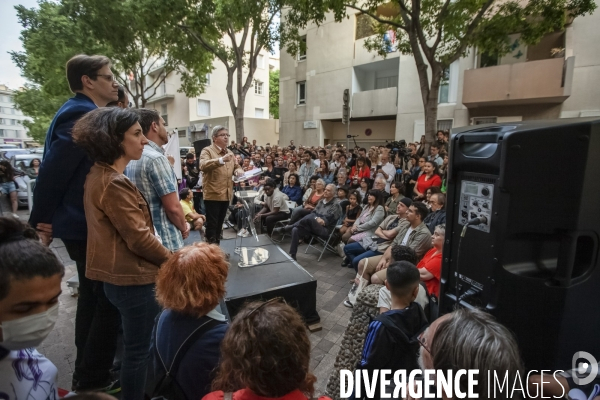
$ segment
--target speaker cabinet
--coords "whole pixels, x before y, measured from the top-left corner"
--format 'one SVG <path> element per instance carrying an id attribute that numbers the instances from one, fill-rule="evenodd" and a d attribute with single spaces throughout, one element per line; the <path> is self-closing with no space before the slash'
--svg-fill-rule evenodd
<path id="1" fill-rule="evenodd" d="M 451 139 L 448 177 L 446 243 L 444 247 L 440 299 L 441 313 L 450 312 L 458 302 L 465 307 L 481 307 L 492 314 L 516 335 L 527 369 L 570 369 L 573 355 L 578 351 L 587 351 L 600 360 L 600 276 L 598 256 L 600 221 L 600 119 L 563 119 L 552 121 L 534 121 L 487 125 L 454 129 Z M 487 223 L 468 227 L 465 236 L 461 238 L 461 233 L 467 220 L 484 216 Z"/>

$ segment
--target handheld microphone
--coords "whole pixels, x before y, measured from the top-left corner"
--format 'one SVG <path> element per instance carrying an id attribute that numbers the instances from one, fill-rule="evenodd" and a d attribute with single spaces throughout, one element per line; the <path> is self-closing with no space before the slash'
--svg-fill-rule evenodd
<path id="1" fill-rule="evenodd" d="M 470 219 L 472 220 L 467 221 L 466 226 L 476 225 L 483 224 L 487 224 L 487 218 L 484 216 L 479 216 L 481 217 Z"/>

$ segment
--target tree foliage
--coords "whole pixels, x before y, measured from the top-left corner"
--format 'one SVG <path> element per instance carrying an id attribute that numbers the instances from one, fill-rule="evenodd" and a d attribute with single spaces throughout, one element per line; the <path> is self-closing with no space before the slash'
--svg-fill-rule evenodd
<path id="1" fill-rule="evenodd" d="M 328 12 L 333 12 L 336 21 L 349 17 L 348 10 L 356 10 L 369 16 L 374 20 L 377 34 L 365 42 L 365 47 L 385 57 L 390 49 L 389 30 L 394 31 L 397 40 L 395 44 L 400 52 L 414 57 L 418 72 L 425 115 L 425 126 L 428 139 L 432 140 L 436 129 L 438 93 L 443 72 L 453 62 L 463 56 L 475 45 L 478 50 L 501 55 L 511 52 L 508 34 L 519 33 L 521 42 L 529 45 L 537 43 L 544 35 L 563 28 L 570 19 L 593 12 L 596 6 L 593 0 L 531 0 L 526 2 L 514 0 L 363 0 L 299 0 L 292 8 L 286 9 L 285 18 L 288 23 L 282 36 L 299 39 L 298 30 L 304 28 L 311 22 L 321 23 L 325 21 Z M 298 53 L 298 45 L 286 47 L 289 53 Z"/>
<path id="2" fill-rule="evenodd" d="M 280 70 L 269 71 L 269 107 L 270 113 L 275 119 L 279 119 L 279 88 Z"/>
<path id="3" fill-rule="evenodd" d="M 226 88 L 230 107 L 235 119 L 237 140 L 240 141 L 244 135 L 243 126 L 244 109 L 246 94 L 253 85 L 258 56 L 262 50 L 273 53 L 280 39 L 278 21 L 283 2 L 279 0 L 147 0 L 153 3 L 157 12 L 166 18 L 165 26 L 171 27 L 170 36 L 178 37 L 176 46 L 178 50 L 177 59 L 184 63 L 198 51 L 207 51 L 226 68 L 227 76 Z"/>

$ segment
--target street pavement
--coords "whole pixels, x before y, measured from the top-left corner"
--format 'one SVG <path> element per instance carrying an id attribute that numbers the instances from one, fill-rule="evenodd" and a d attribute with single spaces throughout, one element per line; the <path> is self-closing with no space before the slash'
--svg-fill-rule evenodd
<path id="1" fill-rule="evenodd" d="M 324 394 L 328 378 L 333 368 L 336 356 L 340 348 L 343 334 L 350 318 L 351 310 L 342 304 L 351 286 L 349 282 L 355 275 L 352 269 L 340 267 L 341 257 L 326 251 L 319 262 L 317 250 L 311 249 L 305 254 L 306 244 L 299 246 L 297 257 L 300 264 L 317 279 L 317 310 L 321 319 L 322 330 L 309 334 L 312 348 L 310 367 L 317 378 L 316 389 L 316 396 Z M 59 299 L 59 317 L 54 329 L 38 350 L 48 358 L 57 366 L 59 373 L 59 388 L 70 389 L 75 359 L 74 326 L 77 303 L 77 298 L 72 296 L 66 282 L 77 273 L 75 264 L 69 257 L 64 245 L 59 239 L 55 239 L 51 246 L 52 250 L 65 265 L 65 274 L 62 284 L 62 293 Z M 230 228 L 224 231 L 224 239 L 235 238 L 235 232 Z M 18 214 L 25 222 L 29 216 L 28 210 L 19 210 Z M 285 251 L 289 250 L 289 235 L 280 245 Z M 3 211 L 8 210 L 7 198 L 1 197 Z"/>

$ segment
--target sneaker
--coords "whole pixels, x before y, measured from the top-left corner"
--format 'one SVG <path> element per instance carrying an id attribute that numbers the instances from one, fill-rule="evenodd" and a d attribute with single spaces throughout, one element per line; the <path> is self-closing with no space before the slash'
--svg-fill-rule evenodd
<path id="1" fill-rule="evenodd" d="M 21 219 L 20 218 L 16 213 L 12 213 L 12 216 L 17 219 Z"/>
<path id="2" fill-rule="evenodd" d="M 244 228 L 243 228 L 237 233 L 237 236 L 244 237 L 246 236 L 243 236 L 247 234 L 247 230 Z"/>
<path id="3" fill-rule="evenodd" d="M 348 267 L 346 266 L 350 265 L 350 260 L 346 257 L 344 255 L 344 257 L 341 264 L 342 267 Z"/>
<path id="4" fill-rule="evenodd" d="M 281 235 L 285 232 L 284 231 L 283 227 L 277 227 L 279 228 L 274 228 L 272 232 L 272 236 L 274 234 Z"/>
<path id="5" fill-rule="evenodd" d="M 353 308 L 353 307 L 352 303 L 348 300 L 344 300 L 343 305 L 349 308 Z"/>

